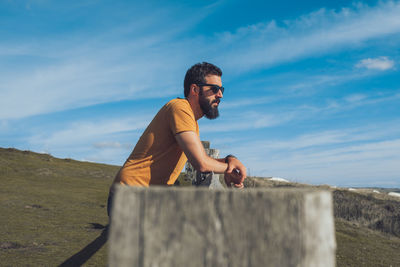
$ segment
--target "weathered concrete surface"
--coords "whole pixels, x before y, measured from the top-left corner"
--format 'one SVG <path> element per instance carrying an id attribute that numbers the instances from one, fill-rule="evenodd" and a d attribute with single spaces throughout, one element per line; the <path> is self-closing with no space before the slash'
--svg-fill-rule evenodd
<path id="1" fill-rule="evenodd" d="M 190 163 L 191 162 L 187 162 L 185 170 L 187 178 L 187 179 L 191 180 L 192 184 L 192 185 L 197 186 L 208 187 L 213 189 L 224 188 L 220 181 L 220 176 L 219 174 L 215 174 L 212 172 L 197 172 L 194 168 Z M 210 142 L 208 141 L 201 141 L 207 155 L 213 158 L 218 158 L 219 156 L 219 150 L 210 148 Z"/>
<path id="2" fill-rule="evenodd" d="M 119 187 L 115 196 L 109 241 L 109 266 L 161 266 L 165 267 L 196 266 L 301 266 L 309 267 L 316 266 L 335 266 L 335 243 L 331 192 L 300 189 L 281 189 L 211 190 L 200 188 L 145 188 Z"/>

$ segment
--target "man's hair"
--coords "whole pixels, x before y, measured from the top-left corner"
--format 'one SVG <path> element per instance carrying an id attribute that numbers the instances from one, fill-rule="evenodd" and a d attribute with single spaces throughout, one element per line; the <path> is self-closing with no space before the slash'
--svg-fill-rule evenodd
<path id="1" fill-rule="evenodd" d="M 195 84 L 206 83 L 205 77 L 208 75 L 216 75 L 221 77 L 222 73 L 221 69 L 214 65 L 210 63 L 204 62 L 200 63 L 198 63 L 192 66 L 186 73 L 184 81 L 184 95 L 186 98 L 189 94 L 190 90 L 190 86 L 191 84 Z"/>

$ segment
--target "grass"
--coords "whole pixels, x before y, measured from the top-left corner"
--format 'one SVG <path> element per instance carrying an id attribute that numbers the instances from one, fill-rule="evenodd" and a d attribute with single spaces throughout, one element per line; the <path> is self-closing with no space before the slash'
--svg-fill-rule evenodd
<path id="1" fill-rule="evenodd" d="M 400 203 L 398 198 L 392 197 L 382 193 L 380 194 L 372 193 L 375 188 L 365 189 L 360 189 L 356 192 L 345 189 L 336 189 L 326 185 L 316 186 L 298 183 L 288 183 L 270 180 L 258 177 L 249 177 L 245 182 L 245 187 L 302 187 L 326 189 L 332 191 L 333 196 L 337 247 L 336 258 L 338 267 L 379 266 L 400 266 Z M 384 190 L 380 189 L 381 192 L 398 191 L 398 189 Z"/>
<path id="2" fill-rule="evenodd" d="M 106 203 L 109 187 L 119 167 L 107 165 L 76 161 L 71 159 L 58 159 L 46 154 L 41 154 L 13 149 L 0 149 L 0 214 L 0 266 L 58 266 L 90 244 L 94 251 L 106 241 L 101 236 L 108 221 L 106 210 Z M 379 195 L 376 199 L 371 193 L 356 193 L 343 190 L 333 190 L 335 203 L 337 250 L 337 266 L 400 266 L 400 240 L 397 236 L 397 224 L 400 220 L 399 201 Z M 305 184 L 275 182 L 260 178 L 250 178 L 246 180 L 246 187 L 313 187 Z M 92 256 L 88 255 L 84 266 L 105 266 L 107 262 L 107 250 L 105 245 Z M 327 186 L 319 186 L 322 188 L 332 190 Z"/>
<path id="3" fill-rule="evenodd" d="M 336 258 L 338 267 L 357 266 L 400 266 L 400 239 L 392 236 L 383 234 L 378 231 L 374 231 L 365 227 L 347 221 L 342 219 L 336 219 L 335 222 L 337 246 Z"/>
<path id="4" fill-rule="evenodd" d="M 374 194 L 366 193 L 362 194 L 362 193 L 349 192 L 345 190 L 336 190 L 333 192 L 335 217 L 344 219 L 350 222 L 353 222 L 370 229 L 393 235 L 393 236 L 400 237 L 400 202 L 387 198 L 388 199 L 376 198 Z"/>
<path id="5" fill-rule="evenodd" d="M 1 224 L 0 233 L 0 261 L 2 266 L 54 266 L 59 265 L 83 248 L 97 237 L 108 222 L 105 208 L 108 190 L 113 178 L 119 167 L 85 162 L 79 162 L 68 159 L 57 159 L 48 155 L 10 149 L 0 149 L 0 202 Z M 106 250 L 105 246 L 86 263 L 87 266 L 101 266 L 106 264 Z"/>

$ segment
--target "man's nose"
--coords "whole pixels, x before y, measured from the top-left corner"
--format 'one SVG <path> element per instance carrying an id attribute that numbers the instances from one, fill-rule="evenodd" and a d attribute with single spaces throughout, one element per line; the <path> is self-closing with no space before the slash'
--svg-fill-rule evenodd
<path id="1" fill-rule="evenodd" d="M 216 96 L 219 98 L 222 98 L 223 96 L 223 94 L 221 90 L 218 90 L 218 92 Z"/>

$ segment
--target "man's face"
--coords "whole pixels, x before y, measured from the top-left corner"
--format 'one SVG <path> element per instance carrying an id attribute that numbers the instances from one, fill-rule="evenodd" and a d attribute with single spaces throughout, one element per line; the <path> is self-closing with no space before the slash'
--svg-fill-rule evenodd
<path id="1" fill-rule="evenodd" d="M 217 93 L 214 93 L 210 86 L 201 86 L 200 88 L 200 92 L 199 103 L 202 110 L 207 119 L 214 119 L 218 117 L 219 115 L 218 106 L 220 102 L 220 100 L 223 96 L 223 95 L 220 89 Z M 221 77 L 216 75 L 209 75 L 205 77 L 206 83 L 205 81 L 206 84 L 217 85 L 221 87 L 222 85 Z"/>

